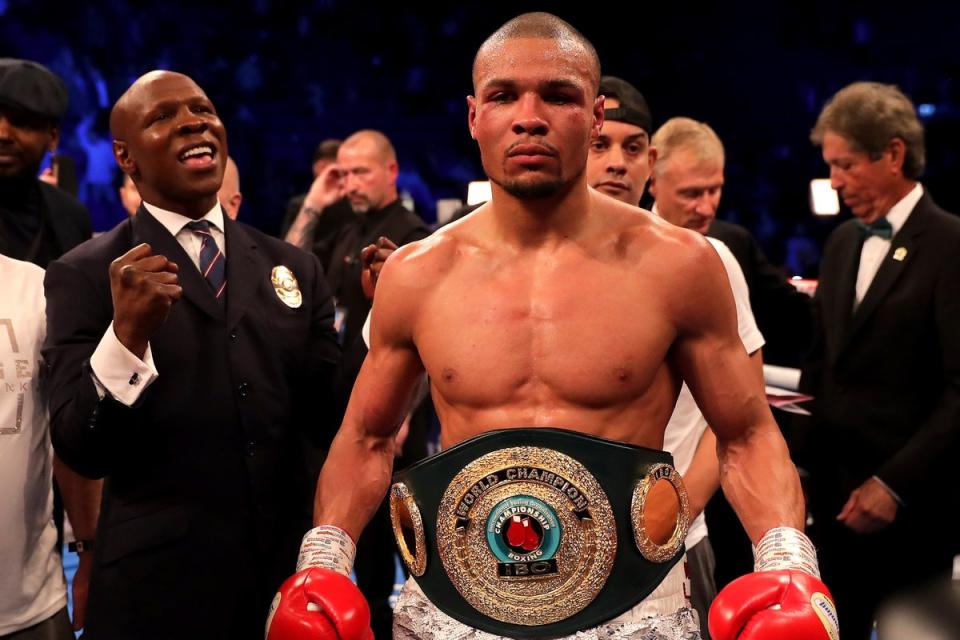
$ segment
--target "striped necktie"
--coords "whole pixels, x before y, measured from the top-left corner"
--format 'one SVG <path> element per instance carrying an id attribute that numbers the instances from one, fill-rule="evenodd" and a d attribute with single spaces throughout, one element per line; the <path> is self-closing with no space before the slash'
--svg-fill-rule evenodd
<path id="1" fill-rule="evenodd" d="M 199 258 L 199 268 L 202 274 L 207 281 L 218 300 L 223 301 L 226 284 L 225 257 L 218 247 L 210 230 L 211 224 L 206 220 L 191 221 L 185 226 L 201 238 L 202 243 Z"/>

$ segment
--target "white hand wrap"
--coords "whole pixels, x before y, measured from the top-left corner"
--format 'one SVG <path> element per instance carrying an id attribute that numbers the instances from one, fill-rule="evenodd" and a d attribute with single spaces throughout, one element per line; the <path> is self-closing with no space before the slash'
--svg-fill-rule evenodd
<path id="1" fill-rule="evenodd" d="M 820 573 L 815 549 L 809 538 L 799 530 L 789 527 L 776 527 L 766 532 L 758 543 L 753 549 L 754 559 L 754 572 L 787 569 L 796 569 L 807 573 L 819 579 Z"/>
<path id="2" fill-rule="evenodd" d="M 320 567 L 329 569 L 348 576 L 353 567 L 356 551 L 356 547 L 353 541 L 345 531 L 332 525 L 323 525 L 314 528 L 307 532 L 303 538 L 296 568 L 297 572 L 312 567 Z"/>

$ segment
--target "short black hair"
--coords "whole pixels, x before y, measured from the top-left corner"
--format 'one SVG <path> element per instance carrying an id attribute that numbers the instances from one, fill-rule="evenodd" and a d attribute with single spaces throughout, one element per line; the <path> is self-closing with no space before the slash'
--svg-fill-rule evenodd
<path id="1" fill-rule="evenodd" d="M 480 46 L 474 59 L 472 76 L 476 79 L 477 65 L 481 53 L 488 48 L 506 40 L 517 38 L 535 38 L 566 41 L 578 44 L 586 53 L 590 61 L 592 82 L 598 82 L 601 74 L 599 57 L 594 46 L 586 37 L 570 24 L 562 19 L 552 14 L 544 12 L 533 12 L 520 15 L 508 21 L 487 38 Z"/>

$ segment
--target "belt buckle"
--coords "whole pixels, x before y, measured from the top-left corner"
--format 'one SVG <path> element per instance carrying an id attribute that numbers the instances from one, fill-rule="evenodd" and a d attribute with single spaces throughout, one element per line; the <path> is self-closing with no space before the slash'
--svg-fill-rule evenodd
<path id="1" fill-rule="evenodd" d="M 582 464 L 567 455 L 548 448 L 521 445 L 487 453 L 463 468 L 451 481 L 442 498 L 437 517 L 437 544 L 441 561 L 452 584 L 475 609 L 497 621 L 520 625 L 543 625 L 568 618 L 588 606 L 604 586 L 612 568 L 617 546 L 616 522 L 608 498 L 596 479 Z"/>

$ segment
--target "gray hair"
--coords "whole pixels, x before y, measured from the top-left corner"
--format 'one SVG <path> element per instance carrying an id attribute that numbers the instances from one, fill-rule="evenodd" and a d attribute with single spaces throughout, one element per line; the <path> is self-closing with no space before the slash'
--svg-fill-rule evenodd
<path id="1" fill-rule="evenodd" d="M 668 120 L 655 132 L 651 140 L 651 145 L 657 149 L 657 159 L 654 166 L 654 170 L 659 176 L 662 171 L 664 164 L 675 150 L 682 149 L 690 151 L 702 160 L 716 159 L 723 163 L 725 155 L 723 145 L 719 137 L 711 127 L 705 123 L 684 117 L 676 117 Z"/>
<path id="2" fill-rule="evenodd" d="M 868 154 L 875 161 L 895 138 L 902 140 L 905 147 L 903 171 L 905 177 L 915 180 L 922 176 L 926 164 L 923 127 L 920 122 L 913 104 L 896 86 L 872 82 L 856 82 L 845 87 L 835 94 L 823 108 L 809 137 L 814 144 L 822 145 L 825 132 L 834 133 L 846 139 L 854 150 Z"/>

